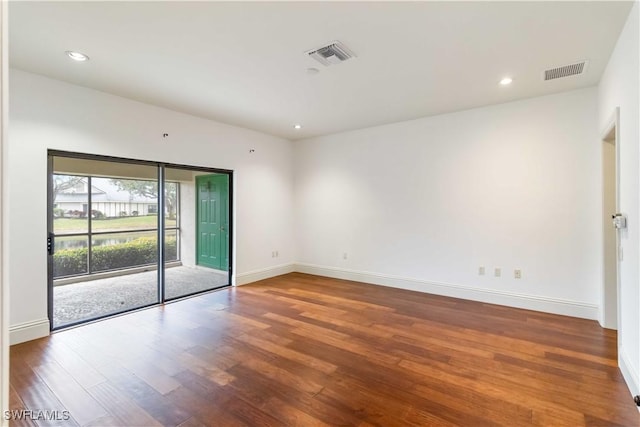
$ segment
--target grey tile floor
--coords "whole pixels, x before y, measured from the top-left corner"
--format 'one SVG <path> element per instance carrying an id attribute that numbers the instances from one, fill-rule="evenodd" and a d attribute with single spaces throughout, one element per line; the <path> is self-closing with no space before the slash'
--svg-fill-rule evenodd
<path id="1" fill-rule="evenodd" d="M 157 302 L 157 271 L 150 271 L 59 286 L 54 286 L 54 327 L 59 327 L 79 321 L 93 318 L 109 314 L 113 314 Z M 190 294 L 196 292 L 223 286 L 228 283 L 227 273 L 209 269 L 181 266 L 166 269 L 165 273 L 166 295 L 167 299 Z"/>

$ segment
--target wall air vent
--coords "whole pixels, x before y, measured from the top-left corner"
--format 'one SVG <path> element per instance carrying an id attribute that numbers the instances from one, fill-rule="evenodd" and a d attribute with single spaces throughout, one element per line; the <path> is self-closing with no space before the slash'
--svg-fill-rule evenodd
<path id="1" fill-rule="evenodd" d="M 306 52 L 309 56 L 324 65 L 329 66 L 333 64 L 338 64 L 356 56 L 351 50 L 338 41 L 334 41 L 327 45 L 316 49 L 314 49 Z"/>
<path id="2" fill-rule="evenodd" d="M 545 70 L 543 74 L 543 80 L 546 81 L 578 75 L 584 74 L 586 72 L 588 61 L 581 61 L 579 62 L 563 66 L 553 68 Z"/>

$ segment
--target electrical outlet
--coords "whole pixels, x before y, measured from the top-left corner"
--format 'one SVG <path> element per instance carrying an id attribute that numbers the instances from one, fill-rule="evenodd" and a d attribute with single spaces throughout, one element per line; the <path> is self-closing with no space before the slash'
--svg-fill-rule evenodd
<path id="1" fill-rule="evenodd" d="M 494 276 L 497 277 L 501 277 L 501 268 L 499 267 L 495 267 L 494 272 Z"/>
<path id="2" fill-rule="evenodd" d="M 348 255 L 345 251 L 343 254 L 343 258 L 344 260 L 348 259 Z"/>
<path id="3" fill-rule="evenodd" d="M 485 268 L 484 266 L 480 266 L 478 270 L 478 274 L 481 275 L 485 275 Z"/>
<path id="4" fill-rule="evenodd" d="M 515 269 L 514 272 L 514 278 L 517 279 L 521 279 L 522 277 L 522 273 L 521 269 Z"/>
<path id="5" fill-rule="evenodd" d="M 275 251 L 275 257 L 279 257 L 279 252 L 277 251 Z"/>

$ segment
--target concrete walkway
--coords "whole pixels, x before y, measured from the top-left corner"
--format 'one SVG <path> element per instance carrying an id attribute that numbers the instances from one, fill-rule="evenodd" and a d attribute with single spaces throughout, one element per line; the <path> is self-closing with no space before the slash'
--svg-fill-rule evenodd
<path id="1" fill-rule="evenodd" d="M 157 271 L 150 271 L 59 286 L 54 286 L 54 327 L 59 327 L 82 320 L 86 320 L 109 314 L 113 314 L 157 302 Z M 228 274 L 211 269 L 181 266 L 165 269 L 166 298 L 168 299 L 223 286 L 228 283 Z"/>

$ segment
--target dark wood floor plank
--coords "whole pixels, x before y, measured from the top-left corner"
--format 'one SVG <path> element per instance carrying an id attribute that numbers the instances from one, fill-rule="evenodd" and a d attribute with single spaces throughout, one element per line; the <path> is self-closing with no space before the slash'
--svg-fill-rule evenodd
<path id="1" fill-rule="evenodd" d="M 151 361 L 148 359 L 127 359 L 122 361 L 124 367 L 151 386 L 161 394 L 165 394 L 179 387 L 179 383 L 170 376 L 166 374 L 155 364 L 155 360 Z"/>
<path id="2" fill-rule="evenodd" d="M 532 421 L 533 411 L 527 407 L 527 402 L 524 400 L 519 403 L 510 402 L 492 395 L 478 392 L 456 383 L 444 382 L 435 382 L 429 381 L 428 384 L 418 384 L 410 389 L 410 393 L 416 394 L 428 400 L 438 402 L 445 407 L 450 407 L 458 411 L 478 418 L 476 424 L 494 424 L 509 426 L 531 425 Z"/>
<path id="3" fill-rule="evenodd" d="M 126 397 L 116 388 L 109 383 L 105 382 L 96 385 L 89 390 L 93 397 L 108 409 L 113 418 L 123 425 L 132 426 L 162 426 L 154 418 L 137 405 L 130 399 Z"/>
<path id="4" fill-rule="evenodd" d="M 152 425 L 192 427 L 213 426 L 314 426 L 339 425 L 362 426 L 639 426 L 640 418 L 617 365 L 617 333 L 602 329 L 597 322 L 342 280 L 293 273 L 242 287 L 227 289 L 65 331 L 11 348 L 10 407 L 17 410 L 70 410 L 70 421 L 15 421 L 17 426 L 64 425 L 107 426 Z"/>
<path id="5" fill-rule="evenodd" d="M 25 409 L 33 411 L 64 411 L 68 410 L 59 399 L 36 373 L 26 362 L 27 359 L 38 361 L 46 360 L 46 358 L 22 358 L 24 347 L 30 347 L 32 350 L 38 348 L 27 344 L 24 346 L 14 346 L 11 352 L 10 383 L 19 396 L 19 400 Z M 34 420 L 36 425 L 41 426 L 48 426 L 79 425 L 71 413 L 70 420 Z"/>
<path id="6" fill-rule="evenodd" d="M 308 379 L 303 376 L 299 376 L 285 369 L 279 367 L 274 364 L 255 358 L 242 361 L 242 365 L 276 382 L 283 384 L 292 389 L 292 391 L 308 393 L 312 395 L 321 391 L 323 385 Z"/>
<path id="7" fill-rule="evenodd" d="M 72 413 L 74 418 L 79 424 L 84 425 L 108 415 L 105 409 L 81 386 L 57 363 L 48 362 L 33 368 L 34 370 L 43 380 L 65 407 Z"/>
<path id="8" fill-rule="evenodd" d="M 550 366 L 576 373 L 582 375 L 589 375 L 595 378 L 609 378 L 607 366 L 611 367 L 611 360 L 604 359 L 602 369 L 590 369 L 576 364 L 562 363 L 560 357 L 553 361 L 548 358 L 549 353 L 545 351 L 545 347 L 538 348 L 534 346 L 519 346 L 511 339 L 492 334 L 470 330 L 453 329 L 435 324 L 431 324 L 431 329 L 426 329 L 423 333 L 400 328 L 391 329 L 395 331 L 394 340 L 415 344 L 425 340 L 430 341 L 430 349 L 442 343 L 452 348 L 469 348 L 468 352 L 480 357 L 487 356 L 492 358 L 507 357 L 535 362 L 544 362 Z M 428 331 L 439 330 L 438 337 L 433 338 Z M 388 325 L 377 325 L 373 328 L 381 328 L 385 330 L 390 330 Z"/>
<path id="9" fill-rule="evenodd" d="M 188 419 L 190 414 L 171 404 L 170 400 L 164 395 L 160 393 L 144 381 L 120 365 L 115 363 L 110 365 L 100 366 L 99 370 L 108 380 L 109 386 L 117 390 L 128 403 L 128 404 L 134 408 L 138 416 L 144 419 L 146 417 L 143 412 L 150 415 L 160 424 L 165 425 L 174 426 Z"/>
<path id="10" fill-rule="evenodd" d="M 221 361 L 222 365 L 219 367 L 213 364 L 209 361 L 205 361 L 194 355 L 189 352 L 183 352 L 179 357 L 179 361 L 189 367 L 189 370 L 220 385 L 225 385 L 234 380 L 233 375 L 229 374 L 227 371 L 229 364 L 225 363 L 225 361 Z M 231 365 L 237 364 L 234 361 Z"/>
<path id="11" fill-rule="evenodd" d="M 251 426 L 240 420 L 228 411 L 224 410 L 224 406 L 228 399 L 218 399 L 217 401 L 195 393 L 184 386 L 173 391 L 167 395 L 168 399 L 175 405 L 195 417 L 201 422 L 207 426 L 227 426 L 231 427 L 240 426 Z"/>
<path id="12" fill-rule="evenodd" d="M 200 421 L 195 417 L 190 417 L 188 420 L 178 425 L 180 426 L 177 427 L 206 427 L 206 425 Z"/>
<path id="13" fill-rule="evenodd" d="M 238 339 L 250 345 L 254 346 L 282 357 L 305 365 L 318 370 L 327 374 L 334 372 L 337 368 L 337 366 L 307 354 L 290 349 L 250 335 L 245 334 L 238 337 Z"/>
<path id="14" fill-rule="evenodd" d="M 111 416 L 99 418 L 89 423 L 84 425 L 83 427 L 122 427 L 123 422 L 115 417 Z"/>
<path id="15" fill-rule="evenodd" d="M 287 403 L 276 397 L 269 397 L 266 403 L 261 406 L 261 409 L 277 418 L 287 426 L 310 427 L 328 427 L 328 424 Z"/>
<path id="16" fill-rule="evenodd" d="M 372 328 L 371 325 L 342 319 L 322 312 L 318 313 L 314 312 L 302 312 L 300 316 L 317 320 L 331 324 L 337 327 L 337 332 L 343 332 L 348 334 L 351 336 L 358 336 L 365 339 L 372 337 L 387 339 L 392 337 L 393 333 Z"/>
<path id="17" fill-rule="evenodd" d="M 100 374 L 77 353 L 63 342 L 60 342 L 50 347 L 50 351 L 58 364 L 73 377 L 76 382 L 85 388 L 88 388 L 107 380 Z"/>
<path id="18" fill-rule="evenodd" d="M 482 420 L 472 415 L 464 414 L 449 405 L 445 406 L 433 400 L 422 399 L 415 395 L 409 397 L 399 389 L 388 387 L 382 388 L 378 387 L 374 388 L 348 375 L 342 375 L 321 391 L 317 397 L 336 406 L 343 405 L 362 416 L 366 421 L 374 425 L 386 426 L 398 423 L 408 425 L 415 424 L 419 420 L 430 418 L 432 422 L 441 425 L 454 425 L 458 424 L 471 425 L 478 425 Z"/>
<path id="19" fill-rule="evenodd" d="M 517 394 L 513 392 L 515 386 L 510 384 L 506 387 L 502 387 L 494 381 L 488 382 L 475 373 L 468 373 L 457 369 L 449 371 L 440 366 L 435 366 L 402 360 L 399 365 L 403 367 L 419 374 L 424 378 L 428 378 L 429 382 L 436 381 L 459 385 L 463 385 L 477 392 L 480 396 L 484 394 L 511 403 L 516 404 L 527 398 L 527 405 L 533 410 L 534 418 L 536 413 L 544 417 L 551 417 L 563 420 L 573 425 L 581 425 L 583 422 L 583 413 L 571 408 L 549 403 L 544 395 L 540 395 L 538 399 L 528 399 L 530 395 L 522 393 L 520 389 Z M 426 385 L 420 384 L 415 387 L 419 389 L 425 389 Z"/>
<path id="20" fill-rule="evenodd" d="M 269 378 L 242 365 L 236 365 L 232 370 L 237 379 L 229 385 L 247 400 L 252 400 L 258 405 L 265 405 L 267 400 L 274 397 L 326 424 L 342 426 L 356 425 L 362 420 L 356 414 L 342 411 L 317 399 L 317 397 L 305 392 L 295 392 L 285 385 L 281 383 L 273 381 Z"/>
<path id="21" fill-rule="evenodd" d="M 14 387 L 10 383 L 9 392 L 9 408 L 11 408 L 11 411 L 16 411 L 16 415 L 27 409 L 27 407 L 24 403 Z M 19 416 L 10 417 L 12 426 L 23 427 L 35 427 L 36 425 L 34 421 L 30 419 L 23 419 Z"/>
<path id="22" fill-rule="evenodd" d="M 311 291 L 299 288 L 292 288 L 288 290 L 291 295 L 300 295 L 318 301 L 322 301 L 335 306 L 348 308 L 350 310 L 356 309 L 357 310 L 370 310 L 393 311 L 394 309 L 383 304 L 366 302 L 355 299 L 346 298 L 330 294 L 323 291 L 321 292 Z"/>

